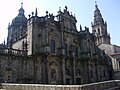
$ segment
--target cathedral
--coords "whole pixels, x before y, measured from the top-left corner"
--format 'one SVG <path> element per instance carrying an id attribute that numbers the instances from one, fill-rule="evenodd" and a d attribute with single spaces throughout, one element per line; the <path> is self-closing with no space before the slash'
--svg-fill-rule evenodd
<path id="1" fill-rule="evenodd" d="M 45 16 L 38 16 L 37 7 L 35 12 L 32 12 L 32 15 L 29 15 L 29 18 L 26 18 L 24 13 L 23 4 L 21 4 L 18 15 L 13 19 L 11 24 L 9 24 L 8 29 L 7 45 L 4 41 L 4 43 L 0 45 L 0 82 L 21 83 L 27 83 L 46 84 L 50 84 L 73 85 L 78 85 L 88 83 L 110 80 L 114 79 L 113 74 L 113 69 L 111 59 L 108 54 L 106 54 L 104 50 L 101 50 L 98 46 L 101 44 L 110 44 L 110 36 L 107 31 L 107 24 L 103 19 L 97 4 L 95 5 L 94 18 L 93 22 L 91 23 L 92 25 L 92 33 L 89 32 L 89 28 L 88 27 L 82 28 L 80 24 L 80 30 L 77 30 L 76 25 L 77 22 L 76 17 L 69 13 L 67 5 L 62 12 L 60 8 L 59 9 L 56 16 L 52 14 L 47 11 Z"/>

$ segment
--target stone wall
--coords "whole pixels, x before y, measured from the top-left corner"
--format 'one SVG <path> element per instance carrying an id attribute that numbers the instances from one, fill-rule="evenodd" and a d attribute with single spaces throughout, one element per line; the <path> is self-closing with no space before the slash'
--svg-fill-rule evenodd
<path id="1" fill-rule="evenodd" d="M 112 81 L 107 81 L 95 83 L 88 84 L 78 85 L 50 85 L 36 84 L 18 84 L 4 83 L 1 84 L 2 89 L 13 90 L 105 90 L 106 88 L 106 90 L 110 88 L 112 88 L 114 89 L 110 89 L 112 90 L 117 90 L 113 88 L 114 87 L 118 87 L 119 88 L 118 86 L 120 85 L 120 80 L 110 80 Z"/>

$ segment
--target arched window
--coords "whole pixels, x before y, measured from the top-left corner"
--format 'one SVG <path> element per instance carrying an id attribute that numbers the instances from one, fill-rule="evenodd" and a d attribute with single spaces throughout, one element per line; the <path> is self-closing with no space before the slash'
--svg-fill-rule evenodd
<path id="1" fill-rule="evenodd" d="M 98 27 L 98 33 L 100 36 L 100 29 Z"/>
<path id="2" fill-rule="evenodd" d="M 51 40 L 51 53 L 55 53 L 55 41 L 53 40 Z"/>

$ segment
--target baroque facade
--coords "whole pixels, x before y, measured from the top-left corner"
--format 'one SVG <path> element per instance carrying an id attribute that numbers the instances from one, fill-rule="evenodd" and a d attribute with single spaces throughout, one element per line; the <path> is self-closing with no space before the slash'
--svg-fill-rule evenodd
<path id="1" fill-rule="evenodd" d="M 29 15 L 29 16 L 28 20 L 25 16 L 24 13 L 23 5 L 21 3 L 21 7 L 19 10 L 18 16 L 13 19 L 11 24 L 9 24 L 8 28 L 8 32 L 7 45 L 4 44 L 0 49 L 0 81 L 3 82 L 25 83 L 32 83 L 53 84 L 78 84 L 76 85 L 95 82 L 109 80 L 113 79 L 113 71 L 112 67 L 111 58 L 102 50 L 97 47 L 95 33 L 90 33 L 88 28 L 86 26 L 84 30 L 80 25 L 80 30 L 76 30 L 76 21 L 77 23 L 76 17 L 69 13 L 67 6 L 65 6 L 65 8 L 62 12 L 60 8 L 57 15 L 49 14 L 47 10 L 45 16 L 38 17 L 37 9 L 36 8 L 35 14 Z M 96 11 L 96 9 L 94 15 L 96 16 L 94 21 L 96 22 L 99 17 Z M 106 27 L 104 22 L 103 28 L 107 28 Z M 108 35 L 106 41 L 108 42 L 109 37 Z M 95 28 L 95 25 L 93 25 L 93 28 Z M 101 21 L 102 23 L 102 18 Z"/>

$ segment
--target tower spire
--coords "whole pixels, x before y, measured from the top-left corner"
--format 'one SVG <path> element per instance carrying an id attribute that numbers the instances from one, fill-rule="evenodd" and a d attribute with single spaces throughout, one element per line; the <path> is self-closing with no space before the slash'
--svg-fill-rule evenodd
<path id="1" fill-rule="evenodd" d="M 94 24 L 103 24 L 104 22 L 103 18 L 102 17 L 101 13 L 99 9 L 96 1 L 95 0 L 95 5 L 94 18 Z"/>
<path id="2" fill-rule="evenodd" d="M 95 1 L 95 9 L 99 11 L 100 11 L 98 8 L 97 1 Z"/>
<path id="3" fill-rule="evenodd" d="M 80 23 L 80 31 L 82 31 L 82 27 Z"/>
<path id="4" fill-rule="evenodd" d="M 101 13 L 99 9 L 96 1 L 95 2 L 95 7 L 94 16 L 94 20 L 92 24 L 91 22 L 92 27 L 92 31 L 96 36 L 97 38 L 96 43 L 97 45 L 102 44 L 110 44 L 110 36 L 107 31 L 107 25 L 105 21 L 104 23 L 104 19 L 102 17 Z"/>
<path id="5" fill-rule="evenodd" d="M 37 8 L 36 6 L 35 16 L 37 16 L 38 12 L 37 13 Z"/>
<path id="6" fill-rule="evenodd" d="M 4 39 L 4 46 L 5 44 L 5 37 Z"/>

